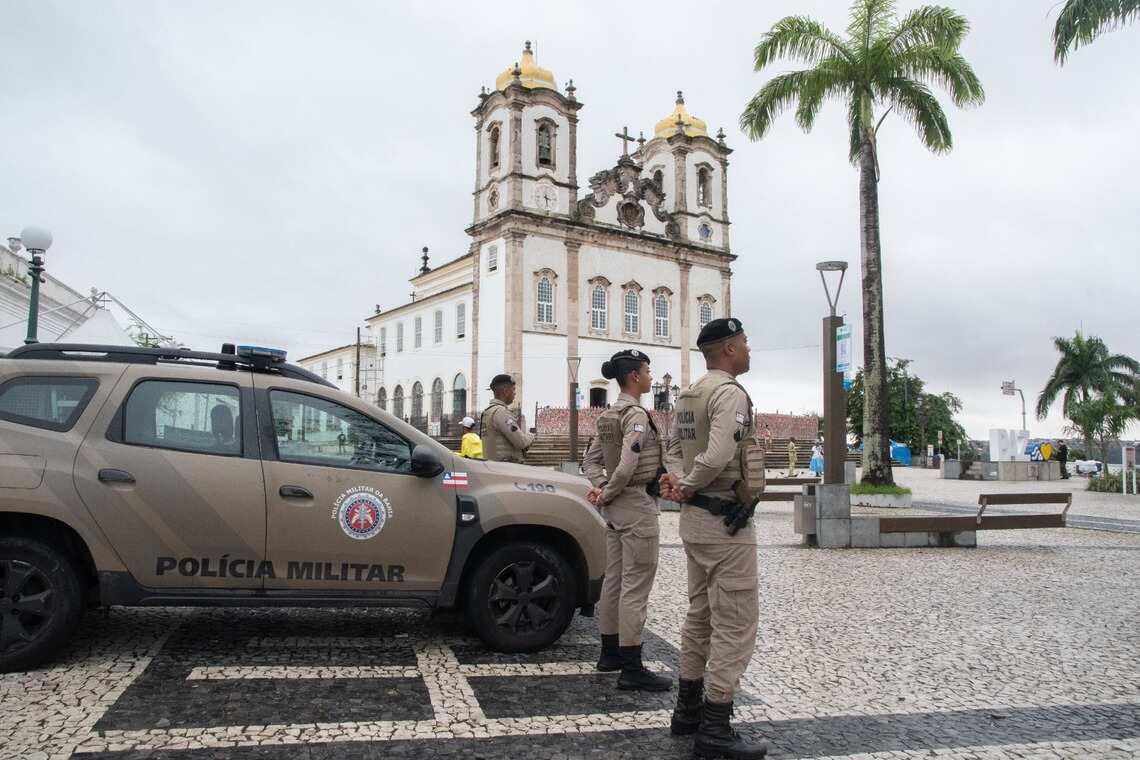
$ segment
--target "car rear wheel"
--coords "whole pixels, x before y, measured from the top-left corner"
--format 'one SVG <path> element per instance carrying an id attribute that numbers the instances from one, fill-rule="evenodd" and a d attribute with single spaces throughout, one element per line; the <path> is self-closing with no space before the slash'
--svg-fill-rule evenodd
<path id="1" fill-rule="evenodd" d="M 55 654 L 73 632 L 82 614 L 82 592 L 78 574 L 67 556 L 48 545 L 26 537 L 0 538 L 0 673 L 32 668 Z"/>
<path id="2" fill-rule="evenodd" d="M 530 652 L 548 646 L 561 636 L 573 617 L 577 592 L 572 567 L 560 553 L 545 545 L 529 542 L 515 542 L 498 547 L 480 561 L 471 577 L 466 596 L 466 617 L 479 636 L 490 649 L 505 652 Z"/>

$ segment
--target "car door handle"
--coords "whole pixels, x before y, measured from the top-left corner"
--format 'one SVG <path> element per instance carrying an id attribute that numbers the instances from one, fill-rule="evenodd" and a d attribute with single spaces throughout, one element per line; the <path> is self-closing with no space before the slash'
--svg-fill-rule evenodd
<path id="1" fill-rule="evenodd" d="M 134 476 L 130 473 L 121 469 L 107 468 L 99 469 L 98 476 L 99 481 L 106 483 L 123 483 L 132 484 L 136 482 Z"/>
<path id="2" fill-rule="evenodd" d="M 302 498 L 313 499 L 313 494 L 306 488 L 294 485 L 284 485 L 279 488 L 279 493 L 282 498 Z"/>

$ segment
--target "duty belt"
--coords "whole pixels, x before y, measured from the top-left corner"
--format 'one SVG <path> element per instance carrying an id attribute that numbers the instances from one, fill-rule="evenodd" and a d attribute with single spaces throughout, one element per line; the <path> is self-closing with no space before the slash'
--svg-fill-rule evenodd
<path id="1" fill-rule="evenodd" d="M 720 516 L 738 509 L 741 505 L 737 502 L 698 494 L 694 494 L 691 498 L 684 503 L 706 510 L 715 516 Z"/>

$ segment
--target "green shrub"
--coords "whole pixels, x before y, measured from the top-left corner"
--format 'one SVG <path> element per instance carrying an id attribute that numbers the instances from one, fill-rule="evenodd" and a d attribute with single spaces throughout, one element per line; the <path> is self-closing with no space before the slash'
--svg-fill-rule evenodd
<path id="1" fill-rule="evenodd" d="M 1121 493 L 1122 489 L 1122 482 L 1120 474 L 1109 474 L 1107 478 L 1100 474 L 1097 474 L 1089 479 L 1087 491 L 1093 492 L 1116 493 Z"/>
<path id="2" fill-rule="evenodd" d="M 894 495 L 898 496 L 911 494 L 911 489 L 894 485 L 875 485 L 860 483 L 850 486 L 850 493 L 860 495 Z"/>

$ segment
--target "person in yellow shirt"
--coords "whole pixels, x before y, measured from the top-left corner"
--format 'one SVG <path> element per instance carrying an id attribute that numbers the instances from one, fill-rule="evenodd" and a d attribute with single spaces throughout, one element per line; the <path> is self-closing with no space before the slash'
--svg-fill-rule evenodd
<path id="1" fill-rule="evenodd" d="M 461 443 L 459 453 L 461 457 L 473 459 L 483 459 L 483 448 L 481 439 L 474 429 L 476 423 L 472 417 L 468 416 L 463 418 L 462 425 L 465 431 L 461 439 Z"/>

